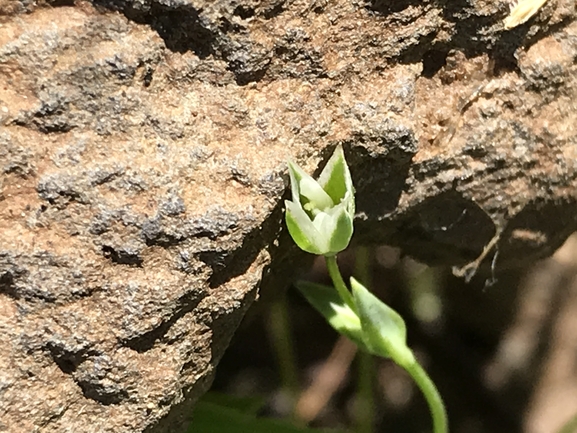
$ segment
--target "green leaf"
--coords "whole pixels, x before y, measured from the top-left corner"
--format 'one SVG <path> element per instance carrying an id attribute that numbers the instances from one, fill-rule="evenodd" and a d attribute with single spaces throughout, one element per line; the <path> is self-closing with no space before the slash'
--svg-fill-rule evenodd
<path id="1" fill-rule="evenodd" d="M 385 357 L 390 357 L 399 365 L 404 368 L 416 362 L 413 354 L 406 344 L 406 326 L 401 316 L 396 312 L 371 293 L 361 284 L 353 278 L 351 278 L 351 286 L 356 309 L 361 322 L 364 343 L 371 353 Z"/>
<path id="2" fill-rule="evenodd" d="M 213 391 L 209 391 L 201 397 L 201 402 L 208 403 L 236 410 L 245 414 L 248 414 L 256 416 L 261 409 L 265 406 L 265 399 L 261 397 L 242 397 L 220 392 Z"/>
<path id="3" fill-rule="evenodd" d="M 192 421 L 187 431 L 189 433 L 321 433 L 321 430 L 306 428 L 299 428 L 281 420 L 263 418 L 259 418 L 228 407 L 200 400 L 197 404 L 193 413 Z"/>
<path id="4" fill-rule="evenodd" d="M 340 297 L 335 288 L 304 281 L 299 281 L 296 286 L 309 302 L 327 321 L 337 332 L 346 336 L 362 348 L 366 350 L 362 336 L 361 322 L 356 314 Z"/>

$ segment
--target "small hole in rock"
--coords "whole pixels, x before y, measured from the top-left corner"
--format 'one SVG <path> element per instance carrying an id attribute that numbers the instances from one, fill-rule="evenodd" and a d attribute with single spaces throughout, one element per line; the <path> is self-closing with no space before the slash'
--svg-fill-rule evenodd
<path id="1" fill-rule="evenodd" d="M 4 293 L 13 298 L 18 298 L 15 287 L 14 275 L 10 272 L 6 272 L 0 275 L 0 293 Z"/>
<path id="2" fill-rule="evenodd" d="M 243 19 L 247 19 L 252 17 L 256 14 L 255 13 L 254 9 L 246 6 L 240 5 L 235 8 L 234 12 L 234 15 L 238 16 Z"/>
<path id="3" fill-rule="evenodd" d="M 49 3 L 50 5 L 54 7 L 69 6 L 74 6 L 75 2 L 75 0 L 50 0 Z"/>
<path id="4" fill-rule="evenodd" d="M 443 51 L 435 50 L 430 50 L 425 53 L 422 61 L 423 67 L 422 76 L 427 78 L 431 78 L 442 68 L 446 65 L 447 53 Z"/>
<path id="5" fill-rule="evenodd" d="M 102 252 L 105 257 L 109 259 L 114 263 L 133 266 L 142 267 L 143 259 L 136 253 L 132 253 L 120 250 L 117 250 L 112 247 L 106 245 L 102 247 Z"/>

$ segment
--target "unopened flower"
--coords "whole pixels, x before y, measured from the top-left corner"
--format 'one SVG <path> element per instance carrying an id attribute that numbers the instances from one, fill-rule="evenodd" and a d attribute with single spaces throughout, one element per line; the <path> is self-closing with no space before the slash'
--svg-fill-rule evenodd
<path id="1" fill-rule="evenodd" d="M 289 171 L 291 183 L 292 201 L 286 201 L 286 224 L 293 239 L 300 248 L 312 254 L 328 256 L 333 255 L 345 249 L 348 245 L 353 233 L 353 219 L 355 210 L 354 195 L 354 190 L 349 170 L 345 160 L 342 148 L 339 145 L 316 181 L 297 165 L 289 161 Z"/>

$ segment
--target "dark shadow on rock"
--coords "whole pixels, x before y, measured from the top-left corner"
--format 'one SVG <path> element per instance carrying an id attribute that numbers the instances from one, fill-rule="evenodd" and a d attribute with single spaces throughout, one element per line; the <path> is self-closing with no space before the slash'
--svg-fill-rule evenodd
<path id="1" fill-rule="evenodd" d="M 382 15 L 389 15 L 393 13 L 400 12 L 411 6 L 420 6 L 422 3 L 422 1 L 416 0 L 370 0 L 366 2 L 366 8 L 375 12 Z"/>
<path id="2" fill-rule="evenodd" d="M 426 78 L 431 78 L 444 67 L 445 67 L 447 63 L 447 59 L 448 51 L 446 48 L 440 49 L 435 48 L 425 52 L 422 61 L 423 67 L 421 75 Z"/>
<path id="3" fill-rule="evenodd" d="M 391 243 L 391 222 L 388 218 L 394 213 L 398 206 L 400 197 L 406 188 L 406 184 L 412 159 L 417 150 L 417 146 L 412 133 L 407 130 L 391 136 L 393 141 L 383 141 L 375 144 L 365 138 L 360 137 L 354 146 L 354 150 L 347 153 L 347 160 L 351 169 L 351 174 L 356 191 L 356 201 L 355 242 L 361 244 Z M 345 151 L 353 146 L 345 143 Z"/>
<path id="4" fill-rule="evenodd" d="M 139 251 L 128 248 L 122 248 L 106 245 L 102 245 L 102 252 L 105 257 L 110 259 L 114 263 L 118 264 L 131 266 L 136 267 L 142 267 L 143 261 Z"/>
<path id="5" fill-rule="evenodd" d="M 393 235 L 396 244 L 402 247 L 404 252 L 429 264 L 442 263 L 464 264 L 476 259 L 481 253 L 486 244 L 492 239 L 496 232 L 495 224 L 486 212 L 475 203 L 465 198 L 458 191 L 451 190 L 427 199 L 415 207 L 400 220 L 395 222 L 396 229 Z"/>
<path id="6" fill-rule="evenodd" d="M 178 320 L 194 310 L 204 298 L 206 295 L 205 291 L 193 289 L 182 296 L 176 301 L 175 310 L 169 319 L 163 322 L 158 326 L 151 330 L 135 337 L 124 340 L 120 342 L 122 346 L 128 347 L 139 353 L 145 352 L 151 349 L 157 341 L 161 340 Z"/>
<path id="7" fill-rule="evenodd" d="M 357 192 L 356 197 L 357 213 L 366 217 L 360 217 L 369 221 L 379 220 L 396 209 L 401 195 L 406 186 L 412 154 L 395 149 L 387 154 L 379 157 L 371 157 L 363 155 L 364 151 L 360 151 L 350 162 L 353 181 Z"/>
<path id="8" fill-rule="evenodd" d="M 256 227 L 244 236 L 241 244 L 235 249 L 231 251 L 206 251 L 198 254 L 198 258 L 212 268 L 213 272 L 210 281 L 210 287 L 214 288 L 222 285 L 234 278 L 244 274 L 254 262 L 263 249 L 269 246 L 270 240 L 278 237 L 278 233 L 283 222 L 284 208 L 284 201 L 280 200 L 268 217 L 261 225 Z"/>
<path id="9" fill-rule="evenodd" d="M 45 348 L 55 363 L 64 374 L 71 375 L 74 381 L 81 389 L 85 397 L 105 405 L 117 404 L 128 398 L 128 392 L 124 388 L 121 381 L 110 380 L 110 373 L 116 366 L 110 362 L 110 357 L 95 349 L 87 342 L 80 342 L 72 343 L 59 339 L 56 335 L 54 341 L 50 341 Z"/>
<path id="10" fill-rule="evenodd" d="M 201 60 L 214 53 L 215 33 L 201 20 L 198 10 L 192 6 L 167 6 L 157 2 L 151 2 L 147 4 L 125 0 L 94 0 L 94 4 L 102 8 L 121 12 L 129 19 L 138 23 L 150 25 L 164 41 L 169 50 L 182 53 L 192 50 Z"/>
<path id="11" fill-rule="evenodd" d="M 201 60 L 211 56 L 225 60 L 228 64 L 228 69 L 235 75 L 235 79 L 238 85 L 244 85 L 261 80 L 267 70 L 272 54 L 269 49 L 253 41 L 246 30 L 245 26 L 237 23 L 223 13 L 218 22 L 214 21 L 202 14 L 202 10 L 190 5 L 178 5 L 153 1 L 145 6 L 139 2 L 124 0 L 95 0 L 96 5 L 106 9 L 120 11 L 129 19 L 137 23 L 149 25 L 164 41 L 167 48 L 173 52 L 184 53 L 190 51 L 197 55 Z"/>
<path id="12" fill-rule="evenodd" d="M 0 274 L 0 293 L 6 294 L 8 296 L 14 299 L 19 299 L 20 297 L 15 287 L 14 274 L 12 271 L 7 270 Z"/>
<path id="13" fill-rule="evenodd" d="M 436 41 L 437 36 L 435 32 L 421 36 L 417 44 L 411 45 L 408 50 L 402 52 L 397 59 L 400 63 L 423 63 L 423 76 L 430 78 L 444 66 L 444 60 L 449 52 L 456 50 L 464 53 L 467 59 L 488 53 L 493 62 L 493 73 L 497 75 L 503 72 L 517 69 L 517 61 L 514 55 L 521 45 L 527 47 L 544 37 L 542 31 L 527 40 L 529 26 L 520 26 L 512 31 L 486 32 L 482 30 L 490 28 L 507 15 L 504 9 L 502 16 L 498 14 L 483 16 L 475 15 L 471 10 L 471 2 L 467 0 L 455 0 L 453 1 L 442 1 L 429 7 L 439 7 L 445 21 L 455 24 L 450 38 L 442 41 Z M 423 2 L 411 0 L 372 0 L 367 2 L 366 8 L 386 19 L 393 19 L 396 13 L 401 12 L 410 7 L 421 7 Z M 558 30 L 559 25 L 548 33 Z"/>
<path id="14" fill-rule="evenodd" d="M 508 258 L 507 266 L 519 266 L 528 262 L 548 256 L 563 244 L 570 234 L 577 230 L 577 200 L 573 197 L 566 200 L 549 201 L 545 200 L 535 201 L 527 205 L 509 221 L 504 230 L 498 245 L 499 253 Z M 555 214 L 555 218 L 550 217 Z"/>
<path id="15" fill-rule="evenodd" d="M 64 374 L 71 374 L 75 372 L 80 364 L 86 360 L 90 355 L 94 355 L 96 353 L 90 353 L 86 346 L 73 348 L 66 344 L 60 341 L 50 341 L 46 346 L 46 348 L 55 363 Z"/>

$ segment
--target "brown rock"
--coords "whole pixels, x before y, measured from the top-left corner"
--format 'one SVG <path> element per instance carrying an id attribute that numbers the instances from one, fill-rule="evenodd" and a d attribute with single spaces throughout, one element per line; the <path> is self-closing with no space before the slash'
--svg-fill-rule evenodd
<path id="1" fill-rule="evenodd" d="M 269 285 L 283 286 L 288 261 L 296 259 L 288 241 L 274 245 L 282 226 L 282 199 L 286 186 L 285 161 L 291 157 L 313 172 L 339 142 L 345 146 L 358 190 L 358 242 L 392 242 L 422 259 L 462 266 L 476 259 L 491 240 L 500 253 L 496 268 L 548 255 L 576 228 L 577 122 L 577 29 L 574 0 L 550 1 L 532 21 L 509 32 L 502 31 L 507 2 L 454 2 L 282 0 L 123 0 L 65 1 L 0 0 L 0 356 L 0 431 L 175 432 L 183 429 L 192 404 L 210 385 L 214 369 L 243 314 L 254 299 L 265 268 Z M 473 274 L 480 260 L 461 272 Z"/>

